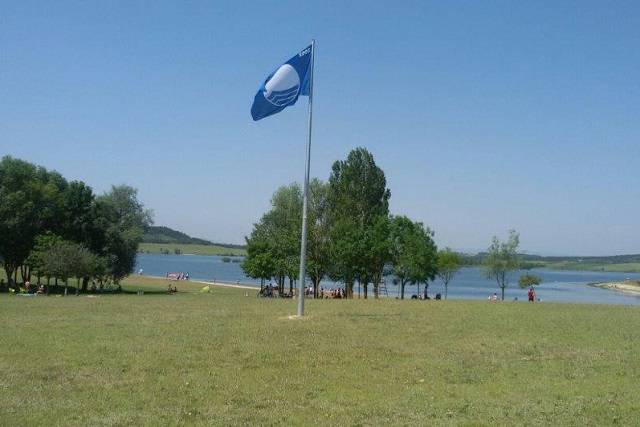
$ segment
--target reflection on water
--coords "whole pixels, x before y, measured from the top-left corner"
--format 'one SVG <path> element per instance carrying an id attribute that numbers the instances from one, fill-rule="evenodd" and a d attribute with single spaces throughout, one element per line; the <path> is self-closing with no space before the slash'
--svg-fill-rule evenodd
<path id="1" fill-rule="evenodd" d="M 640 280 L 640 273 L 623 273 L 568 271 L 558 271 L 543 269 L 534 269 L 534 273 L 542 278 L 542 283 L 537 289 L 537 295 L 543 301 L 640 305 L 640 296 L 633 296 L 614 291 L 587 286 L 588 283 L 599 282 L 620 281 L 628 278 Z M 146 275 L 164 276 L 169 272 L 188 272 L 192 279 L 209 281 L 216 280 L 221 282 L 259 285 L 259 281 L 246 277 L 238 262 L 222 262 L 223 257 L 210 256 L 139 254 L 137 270 L 141 268 Z M 484 277 L 481 269 L 476 267 L 466 267 L 461 269 L 449 286 L 448 297 L 452 299 L 486 299 L 494 292 L 501 293 L 496 283 Z M 510 276 L 510 283 L 505 293 L 505 300 L 526 300 L 526 290 L 519 289 L 516 282 L 519 273 Z M 442 282 L 438 279 L 428 286 L 430 296 L 443 291 Z M 391 278 L 387 278 L 387 286 L 390 298 L 398 295 L 398 287 L 393 285 Z M 418 293 L 417 286 L 408 286 L 405 291 L 406 298 Z M 329 281 L 322 281 L 324 288 L 329 288 L 340 285 Z"/>

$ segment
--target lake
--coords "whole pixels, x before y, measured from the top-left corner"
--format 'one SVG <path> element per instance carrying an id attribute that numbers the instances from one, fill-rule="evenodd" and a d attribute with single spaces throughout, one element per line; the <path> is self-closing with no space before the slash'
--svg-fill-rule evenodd
<path id="1" fill-rule="evenodd" d="M 640 305 L 640 297 L 586 285 L 589 283 L 619 281 L 626 279 L 640 280 L 640 273 L 626 273 L 552 270 L 544 269 L 533 269 L 532 273 L 541 277 L 542 283 L 537 288 L 537 296 L 544 302 L 593 303 L 635 305 Z M 198 280 L 245 284 L 259 286 L 259 282 L 244 275 L 239 262 L 224 262 L 223 257 L 215 256 L 138 254 L 136 271 L 142 268 L 143 274 L 155 276 L 164 276 L 169 272 L 188 272 L 191 279 Z M 496 291 L 500 296 L 500 291 L 495 282 L 485 278 L 480 267 L 463 267 L 449 285 L 448 299 L 486 299 Z M 517 286 L 518 272 L 510 276 L 510 282 L 505 293 L 505 299 L 513 300 L 517 297 L 519 301 L 526 301 L 526 291 Z M 429 294 L 432 296 L 439 292 L 444 293 L 441 280 L 437 279 L 429 285 Z M 386 279 L 389 296 L 394 297 L 398 295 L 399 287 L 392 284 L 391 278 Z M 418 291 L 416 286 L 406 286 L 405 297 L 409 298 Z M 340 285 L 329 281 L 322 281 L 324 288 L 331 288 Z M 353 292 L 358 292 L 356 286 Z"/>

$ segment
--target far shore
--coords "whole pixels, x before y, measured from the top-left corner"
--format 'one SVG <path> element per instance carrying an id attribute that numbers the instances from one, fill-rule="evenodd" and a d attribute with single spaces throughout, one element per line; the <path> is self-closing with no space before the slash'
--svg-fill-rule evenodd
<path id="1" fill-rule="evenodd" d="M 604 282 L 590 283 L 589 286 L 598 287 L 604 289 L 612 290 L 628 294 L 636 295 L 640 295 L 640 280 L 624 280 L 626 281 L 614 282 Z"/>

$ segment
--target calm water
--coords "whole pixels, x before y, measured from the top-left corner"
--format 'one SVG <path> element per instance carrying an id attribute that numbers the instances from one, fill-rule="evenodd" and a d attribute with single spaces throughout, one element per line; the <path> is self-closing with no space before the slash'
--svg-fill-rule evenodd
<path id="1" fill-rule="evenodd" d="M 542 278 L 542 283 L 537 289 L 537 295 L 543 301 L 640 305 L 640 296 L 632 296 L 613 291 L 587 286 L 591 282 L 619 281 L 628 278 L 640 280 L 640 273 L 614 273 L 604 272 L 558 271 L 543 269 L 534 269 L 534 273 Z M 192 279 L 210 281 L 214 279 L 221 282 L 248 284 L 258 286 L 260 281 L 245 277 L 239 263 L 223 262 L 221 257 L 210 256 L 138 254 L 138 269 L 143 268 L 144 275 L 164 276 L 169 272 L 188 272 Z M 478 267 L 467 267 L 461 269 L 449 286 L 448 297 L 452 299 L 485 299 L 494 292 L 501 293 L 495 282 L 486 279 Z M 505 299 L 512 300 L 517 297 L 521 301 L 526 299 L 526 290 L 518 289 L 516 281 L 519 274 L 514 274 L 510 279 L 510 283 L 505 293 Z M 437 280 L 429 285 L 429 294 L 433 296 L 436 292 L 443 292 L 442 282 Z M 389 296 L 394 297 L 398 292 L 398 287 L 391 284 L 391 279 L 387 278 Z M 405 298 L 418 293 L 417 286 L 408 286 L 405 291 Z M 336 286 L 333 282 L 327 281 L 321 284 L 326 288 Z"/>

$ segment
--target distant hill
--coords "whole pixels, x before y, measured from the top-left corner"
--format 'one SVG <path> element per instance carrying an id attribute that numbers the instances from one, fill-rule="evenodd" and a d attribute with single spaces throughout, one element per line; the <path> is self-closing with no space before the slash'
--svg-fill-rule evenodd
<path id="1" fill-rule="evenodd" d="M 565 262 L 597 264 L 608 264 L 631 263 L 640 263 L 640 254 L 619 255 L 605 256 L 545 256 L 526 254 L 519 254 L 520 258 L 524 261 L 544 263 L 556 263 Z M 481 252 L 475 255 L 466 255 L 465 260 L 470 264 L 480 264 L 486 256 L 486 252 Z"/>
<path id="2" fill-rule="evenodd" d="M 245 249 L 244 245 L 229 244 L 221 243 L 216 243 L 203 239 L 192 237 L 182 232 L 174 230 L 165 226 L 149 226 L 145 231 L 143 238 L 143 243 L 177 244 L 191 244 L 209 246 L 215 246 L 232 249 Z"/>
<path id="3" fill-rule="evenodd" d="M 520 258 L 522 262 L 522 267 L 527 269 L 531 268 L 542 267 L 560 270 L 575 270 L 598 271 L 621 272 L 640 272 L 640 254 L 605 256 L 544 256 L 525 254 L 520 254 Z M 475 255 L 463 255 L 464 264 L 469 265 L 481 265 L 487 254 L 482 252 Z"/>

